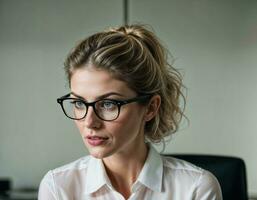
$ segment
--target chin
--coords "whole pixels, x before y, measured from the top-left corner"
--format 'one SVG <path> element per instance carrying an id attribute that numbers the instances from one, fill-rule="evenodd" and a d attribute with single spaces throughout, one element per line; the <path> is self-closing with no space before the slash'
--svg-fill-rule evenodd
<path id="1" fill-rule="evenodd" d="M 97 159 L 102 159 L 106 157 L 111 156 L 106 152 L 104 152 L 100 150 L 92 150 L 88 149 L 91 156 L 92 156 Z"/>
<path id="2" fill-rule="evenodd" d="M 101 154 L 95 153 L 90 153 L 90 155 L 97 159 L 103 159 L 105 157 Z"/>

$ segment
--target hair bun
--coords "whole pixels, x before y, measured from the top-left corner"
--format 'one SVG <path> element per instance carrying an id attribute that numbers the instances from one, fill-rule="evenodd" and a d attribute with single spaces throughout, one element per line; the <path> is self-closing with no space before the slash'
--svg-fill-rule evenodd
<path id="1" fill-rule="evenodd" d="M 143 39 L 143 35 L 145 35 L 142 33 L 146 31 L 146 29 L 143 29 L 142 26 L 138 25 L 126 25 L 124 26 L 115 28 L 111 28 L 106 31 L 109 32 L 114 32 L 123 34 L 129 36 L 134 36 L 134 37 Z"/>

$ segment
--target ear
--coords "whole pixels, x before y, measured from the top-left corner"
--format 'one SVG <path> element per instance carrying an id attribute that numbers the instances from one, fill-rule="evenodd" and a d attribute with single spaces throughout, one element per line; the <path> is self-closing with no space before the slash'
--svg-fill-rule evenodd
<path id="1" fill-rule="evenodd" d="M 146 112 L 144 118 L 146 122 L 149 121 L 155 117 L 158 112 L 159 108 L 161 104 L 161 99 L 160 95 L 154 95 L 150 100 L 147 106 Z"/>

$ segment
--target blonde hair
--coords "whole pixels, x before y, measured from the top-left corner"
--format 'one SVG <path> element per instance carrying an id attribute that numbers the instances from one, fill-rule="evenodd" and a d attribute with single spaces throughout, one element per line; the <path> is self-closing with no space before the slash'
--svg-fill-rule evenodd
<path id="1" fill-rule="evenodd" d="M 158 113 L 153 119 L 146 123 L 145 130 L 145 137 L 152 142 L 157 143 L 163 140 L 167 136 L 171 135 L 177 131 L 179 123 L 183 115 L 185 99 L 181 90 L 183 89 L 181 74 L 168 63 L 168 52 L 161 43 L 154 33 L 150 29 L 143 25 L 135 24 L 137 25 L 128 25 L 115 28 L 111 28 L 105 31 L 94 34 L 83 40 L 76 46 L 71 51 L 67 57 L 65 63 L 65 70 L 69 83 L 73 72 L 77 69 L 86 67 L 90 64 L 97 68 L 106 70 L 112 74 L 117 78 L 126 82 L 128 86 L 140 95 L 147 94 L 160 95 L 161 99 L 161 104 Z M 182 109 L 180 106 L 180 100 L 182 98 L 183 102 Z"/>

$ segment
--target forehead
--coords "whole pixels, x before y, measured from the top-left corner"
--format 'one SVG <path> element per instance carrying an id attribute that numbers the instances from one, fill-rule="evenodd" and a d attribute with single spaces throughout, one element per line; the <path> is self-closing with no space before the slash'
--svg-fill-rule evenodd
<path id="1" fill-rule="evenodd" d="M 113 92 L 118 93 L 126 97 L 135 96 L 136 92 L 129 88 L 126 82 L 123 81 L 113 77 L 111 73 L 104 70 L 101 70 L 90 67 L 91 68 L 84 68 L 76 69 L 71 77 L 70 83 L 71 87 L 71 91 L 83 97 L 88 100 L 93 100 L 99 96 L 109 93 Z"/>

